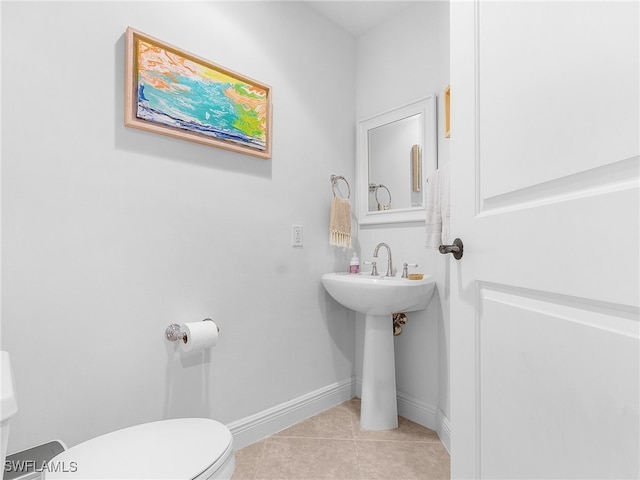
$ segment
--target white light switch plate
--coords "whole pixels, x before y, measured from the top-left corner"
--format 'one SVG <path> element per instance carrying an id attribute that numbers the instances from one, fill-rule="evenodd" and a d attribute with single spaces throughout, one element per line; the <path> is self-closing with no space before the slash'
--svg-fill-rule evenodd
<path id="1" fill-rule="evenodd" d="M 302 247 L 303 245 L 303 226 L 301 225 L 292 225 L 292 246 L 295 247 Z"/>

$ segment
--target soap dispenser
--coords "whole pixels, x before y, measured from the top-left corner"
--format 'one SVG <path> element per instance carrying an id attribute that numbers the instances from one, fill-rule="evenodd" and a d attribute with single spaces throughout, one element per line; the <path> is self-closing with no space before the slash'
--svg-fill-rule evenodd
<path id="1" fill-rule="evenodd" d="M 354 250 L 353 256 L 350 262 L 349 273 L 352 274 L 359 274 L 360 262 L 356 252 Z"/>

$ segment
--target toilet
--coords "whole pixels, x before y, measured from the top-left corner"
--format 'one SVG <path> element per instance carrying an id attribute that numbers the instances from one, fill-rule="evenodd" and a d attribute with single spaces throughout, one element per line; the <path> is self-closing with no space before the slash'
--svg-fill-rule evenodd
<path id="1" fill-rule="evenodd" d="M 232 435 L 226 426 L 214 420 L 205 418 L 182 418 L 154 422 L 133 426 L 102 435 L 79 444 L 59 454 L 49 461 L 49 467 L 42 472 L 45 480 L 98 479 L 200 480 L 230 480 L 235 467 L 235 457 L 233 451 Z"/>
<path id="2" fill-rule="evenodd" d="M 48 480 L 77 479 L 88 480 L 92 479 L 181 480 L 230 480 L 235 468 L 235 456 L 233 450 L 233 438 L 228 428 L 220 422 L 206 418 L 181 418 L 151 422 L 126 428 L 102 435 L 79 444 L 57 455 L 43 466 L 42 478 Z M 2 465 L 4 466 L 10 419 L 17 410 L 8 352 L 0 352 L 1 386 L 1 405 Z"/>
<path id="3" fill-rule="evenodd" d="M 0 434 L 2 467 L 4 468 L 9 430 L 9 425 L 11 417 L 17 412 L 17 405 L 15 395 L 15 390 L 11 371 L 9 353 L 1 350 L 0 355 Z"/>

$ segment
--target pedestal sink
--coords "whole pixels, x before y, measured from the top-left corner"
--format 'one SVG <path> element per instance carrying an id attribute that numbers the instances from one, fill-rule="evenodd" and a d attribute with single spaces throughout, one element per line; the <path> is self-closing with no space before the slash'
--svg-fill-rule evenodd
<path id="1" fill-rule="evenodd" d="M 338 302 L 346 307 L 366 315 L 363 366 L 360 422 L 362 427 L 369 430 L 384 430 L 398 427 L 392 313 L 405 312 L 425 309 L 433 294 L 435 283 L 433 276 L 425 274 L 422 280 L 413 280 L 397 277 L 375 276 L 363 274 L 327 273 L 322 276 L 322 283 L 329 294 Z"/>

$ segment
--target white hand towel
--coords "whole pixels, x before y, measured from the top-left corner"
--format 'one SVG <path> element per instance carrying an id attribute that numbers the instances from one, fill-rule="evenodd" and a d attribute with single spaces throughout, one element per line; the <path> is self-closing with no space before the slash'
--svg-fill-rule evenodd
<path id="1" fill-rule="evenodd" d="M 332 201 L 330 213 L 330 223 L 329 227 L 330 233 L 330 245 L 339 246 L 345 248 L 351 248 L 351 212 L 349 200 L 334 196 Z"/>
<path id="2" fill-rule="evenodd" d="M 437 170 L 432 174 L 428 184 L 426 203 L 426 242 L 425 244 L 427 248 L 437 249 L 440 245 L 448 243 L 449 239 L 450 221 L 449 178 L 449 168 L 446 166 Z"/>
<path id="3" fill-rule="evenodd" d="M 440 189 L 441 193 L 440 202 L 442 222 L 442 244 L 450 244 L 450 177 L 449 166 L 445 165 L 441 170 L 440 181 L 441 179 L 441 187 Z"/>

